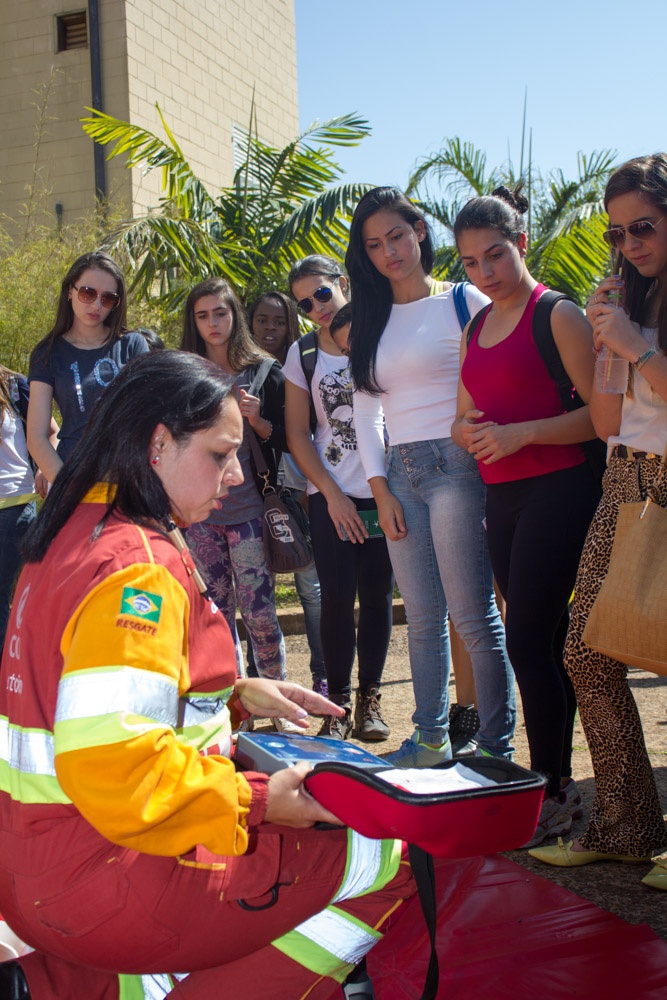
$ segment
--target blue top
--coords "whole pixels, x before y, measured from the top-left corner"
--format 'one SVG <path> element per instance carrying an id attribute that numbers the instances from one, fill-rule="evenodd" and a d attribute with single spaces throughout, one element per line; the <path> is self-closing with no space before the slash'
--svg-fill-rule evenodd
<path id="1" fill-rule="evenodd" d="M 46 347 L 32 355 L 28 380 L 44 382 L 52 387 L 54 399 L 62 417 L 57 454 L 64 461 L 69 457 L 82 435 L 94 404 L 123 367 L 134 357 L 148 353 L 149 349 L 144 337 L 137 333 L 127 333 L 118 339 L 99 348 L 87 350 L 73 346 L 61 336 L 55 339 L 50 350 Z"/>

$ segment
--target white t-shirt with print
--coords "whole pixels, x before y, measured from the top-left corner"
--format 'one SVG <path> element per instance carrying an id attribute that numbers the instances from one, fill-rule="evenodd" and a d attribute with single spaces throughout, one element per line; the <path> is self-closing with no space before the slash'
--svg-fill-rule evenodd
<path id="1" fill-rule="evenodd" d="M 328 354 L 318 349 L 311 388 L 317 420 L 317 426 L 313 439 L 314 446 L 323 465 L 340 488 L 346 495 L 361 498 L 368 498 L 372 496 L 357 448 L 357 439 L 353 420 L 352 397 L 352 384 L 347 357 Z M 301 364 L 298 342 L 290 347 L 283 369 L 284 375 L 291 383 L 308 392 L 308 384 Z M 316 487 L 308 481 L 307 493 L 311 494 L 317 492 Z M 382 413 L 378 418 L 382 428 Z"/>

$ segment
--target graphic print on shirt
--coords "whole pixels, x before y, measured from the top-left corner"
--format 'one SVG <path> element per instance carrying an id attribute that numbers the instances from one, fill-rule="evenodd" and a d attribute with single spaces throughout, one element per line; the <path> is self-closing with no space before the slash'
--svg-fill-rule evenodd
<path id="1" fill-rule="evenodd" d="M 117 376 L 120 370 L 113 358 L 107 357 L 96 360 L 92 373 L 97 384 L 103 388 L 108 387 Z M 80 373 L 78 361 L 74 361 L 69 365 L 74 374 L 74 384 L 80 411 L 83 413 L 86 409 L 82 389 L 82 381 Z"/>
<path id="2" fill-rule="evenodd" d="M 325 457 L 332 466 L 339 465 L 344 450 L 357 451 L 356 433 L 353 424 L 353 388 L 349 366 L 338 371 L 329 373 L 320 380 L 319 389 L 321 403 L 332 433 L 332 440 L 325 452 Z"/>

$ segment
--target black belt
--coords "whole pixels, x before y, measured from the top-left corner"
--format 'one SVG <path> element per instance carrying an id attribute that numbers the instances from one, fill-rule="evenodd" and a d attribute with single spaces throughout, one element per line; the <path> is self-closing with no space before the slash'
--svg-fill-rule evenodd
<path id="1" fill-rule="evenodd" d="M 617 445 L 612 449 L 610 457 L 624 459 L 630 461 L 636 461 L 642 459 L 646 459 L 650 460 L 661 459 L 660 455 L 654 453 L 643 451 L 639 451 L 624 445 Z"/>

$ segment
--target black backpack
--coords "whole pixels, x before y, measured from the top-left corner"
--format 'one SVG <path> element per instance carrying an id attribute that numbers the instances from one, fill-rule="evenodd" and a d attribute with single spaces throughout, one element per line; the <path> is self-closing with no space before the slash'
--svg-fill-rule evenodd
<path id="1" fill-rule="evenodd" d="M 317 359 L 318 344 L 317 333 L 313 330 L 297 339 L 300 358 L 301 366 L 307 382 L 310 399 L 310 431 L 314 436 L 317 426 L 317 419 L 315 411 L 312 393 L 312 382 Z"/>
<path id="2" fill-rule="evenodd" d="M 546 290 L 536 303 L 532 321 L 532 331 L 535 344 L 551 378 L 555 382 L 564 410 L 570 412 L 585 405 L 572 383 L 565 369 L 553 337 L 551 325 L 551 312 L 556 303 L 564 299 L 572 301 L 568 295 L 551 290 Z M 606 468 L 606 444 L 597 438 L 580 444 L 596 481 L 600 481 Z M 468 344 L 488 310 L 487 305 L 473 317 L 468 328 L 466 340 Z"/>

